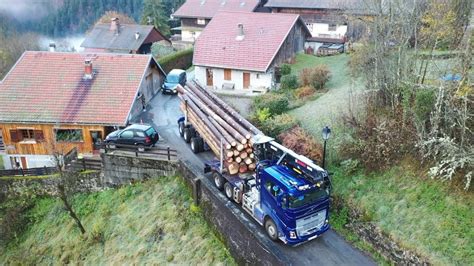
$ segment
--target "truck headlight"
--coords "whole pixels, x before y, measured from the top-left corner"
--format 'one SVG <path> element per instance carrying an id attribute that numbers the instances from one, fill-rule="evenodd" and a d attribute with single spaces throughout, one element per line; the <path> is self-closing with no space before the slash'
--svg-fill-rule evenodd
<path id="1" fill-rule="evenodd" d="M 296 232 L 295 231 L 291 231 L 289 232 L 290 238 L 291 239 L 296 239 L 297 237 Z"/>

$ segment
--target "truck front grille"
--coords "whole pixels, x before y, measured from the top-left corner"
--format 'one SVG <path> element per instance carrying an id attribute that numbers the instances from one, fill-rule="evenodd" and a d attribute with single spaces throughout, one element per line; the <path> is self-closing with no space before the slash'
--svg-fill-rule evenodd
<path id="1" fill-rule="evenodd" d="M 323 226 L 326 219 L 326 210 L 323 210 L 304 218 L 296 220 L 296 230 L 299 237 L 309 235 L 317 231 Z"/>

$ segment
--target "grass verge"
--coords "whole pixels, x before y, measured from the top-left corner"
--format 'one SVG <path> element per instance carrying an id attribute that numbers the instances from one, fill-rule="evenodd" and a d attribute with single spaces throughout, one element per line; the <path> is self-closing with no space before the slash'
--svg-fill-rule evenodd
<path id="1" fill-rule="evenodd" d="M 193 205 L 188 189 L 174 177 L 165 177 L 151 180 L 145 183 L 97 193 L 75 195 L 73 205 L 87 231 L 85 235 L 81 235 L 73 221 L 63 209 L 61 202 L 52 198 L 41 199 L 28 214 L 34 222 L 29 228 L 15 243 L 11 243 L 5 252 L 0 255 L 0 261 L 10 264 L 83 264 L 87 265 L 118 264 L 185 264 L 189 265 L 236 264 L 227 249 L 206 223 L 199 209 Z"/>
<path id="2" fill-rule="evenodd" d="M 366 214 L 368 220 L 373 222 L 405 248 L 415 251 L 437 265 L 444 265 L 448 264 L 465 265 L 471 264 L 474 260 L 474 233 L 473 226 L 474 216 L 473 207 L 474 199 L 472 194 L 460 193 L 451 191 L 447 184 L 424 179 L 417 176 L 423 171 L 414 169 L 406 162 L 400 166 L 393 168 L 383 173 L 366 175 L 362 173 L 347 174 L 340 169 L 336 170 L 333 179 L 335 195 L 343 198 L 348 201 L 354 206 L 359 206 Z M 338 223 L 336 219 L 336 231 Z"/>

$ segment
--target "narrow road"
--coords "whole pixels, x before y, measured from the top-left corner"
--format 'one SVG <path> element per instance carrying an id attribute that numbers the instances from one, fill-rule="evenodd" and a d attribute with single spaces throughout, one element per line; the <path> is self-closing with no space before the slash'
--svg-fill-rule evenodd
<path id="1" fill-rule="evenodd" d="M 327 232 L 319 238 L 297 247 L 290 247 L 285 245 L 281 242 L 272 242 L 266 236 L 264 230 L 245 213 L 241 209 L 236 207 L 241 216 L 245 216 L 248 223 L 253 223 L 252 227 L 256 230 L 255 234 L 259 235 L 261 240 L 265 246 L 279 254 L 285 260 L 287 265 L 376 265 L 372 259 L 350 245 L 340 236 L 332 230 Z M 183 141 L 178 133 L 177 122 L 178 118 L 182 116 L 179 106 L 179 98 L 174 95 L 162 95 L 160 92 L 152 101 L 147 109 L 147 113 L 144 114 L 144 121 L 153 124 L 158 131 L 162 138 L 164 143 L 177 150 L 179 155 L 196 166 L 203 167 L 205 161 L 215 158 L 214 153 L 208 152 L 197 155 L 192 152 L 188 144 Z"/>

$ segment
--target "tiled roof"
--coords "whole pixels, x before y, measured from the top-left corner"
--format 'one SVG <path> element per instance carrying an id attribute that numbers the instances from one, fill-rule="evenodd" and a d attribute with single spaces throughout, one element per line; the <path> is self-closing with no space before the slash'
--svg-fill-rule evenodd
<path id="1" fill-rule="evenodd" d="M 239 11 L 250 12 L 254 10 L 259 4 L 259 0 L 187 0 L 173 15 L 174 17 L 189 18 L 213 18 L 215 14 L 219 11 Z"/>
<path id="2" fill-rule="evenodd" d="M 150 33 L 155 30 L 161 36 L 161 40 L 166 40 L 168 39 L 164 36 L 151 25 L 122 24 L 120 24 L 120 30 L 118 35 L 112 30 L 110 30 L 110 24 L 104 24 L 96 24 L 90 33 L 88 33 L 85 40 L 81 45 L 81 47 L 88 48 L 94 48 L 114 50 L 123 50 L 127 52 L 134 50 L 138 50 L 145 42 Z M 139 33 L 139 37 L 137 40 L 134 34 Z"/>
<path id="3" fill-rule="evenodd" d="M 152 59 L 149 55 L 103 54 L 44 52 L 35 52 L 29 51 L 25 52 L 0 85 L 0 122 L 50 123 L 104 125 L 124 125 L 136 95 L 143 76 Z M 93 79 L 84 79 L 85 59 L 91 59 L 94 73 Z"/>
<path id="4" fill-rule="evenodd" d="M 269 13 L 231 12 L 221 11 L 215 16 L 203 31 L 196 41 L 193 61 L 194 65 L 207 66 L 266 72 L 287 36 L 293 27 L 297 22 L 302 23 L 297 14 Z M 243 24 L 244 32 L 244 38 L 241 40 L 236 40 L 239 33 L 238 24 Z"/>
<path id="5" fill-rule="evenodd" d="M 285 8 L 283 7 L 291 8 L 324 9 L 342 9 L 346 8 L 351 7 L 357 3 L 362 4 L 363 0 L 270 0 L 264 5 L 267 7 L 272 7 L 279 8 L 277 7 Z"/>

